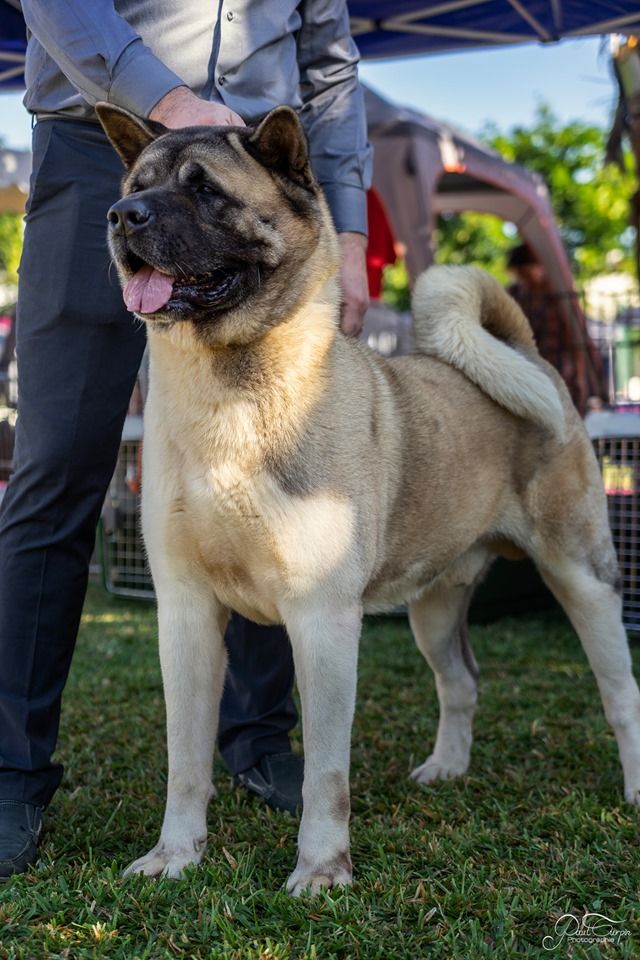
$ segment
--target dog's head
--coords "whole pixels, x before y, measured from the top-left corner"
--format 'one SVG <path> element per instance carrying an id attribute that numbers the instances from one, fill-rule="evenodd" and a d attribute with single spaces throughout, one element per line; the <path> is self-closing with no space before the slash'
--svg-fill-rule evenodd
<path id="1" fill-rule="evenodd" d="M 123 286 L 126 305 L 146 321 L 169 328 L 179 321 L 190 323 L 197 338 L 209 344 L 245 343 L 292 315 L 317 286 L 336 273 L 338 264 L 337 246 L 325 202 L 310 167 L 306 139 L 295 111 L 283 106 L 273 111 L 255 128 L 229 127 L 199 127 L 171 130 L 107 104 L 98 104 L 97 113 L 106 133 L 126 166 L 121 199 L 109 209 L 109 245 Z"/>

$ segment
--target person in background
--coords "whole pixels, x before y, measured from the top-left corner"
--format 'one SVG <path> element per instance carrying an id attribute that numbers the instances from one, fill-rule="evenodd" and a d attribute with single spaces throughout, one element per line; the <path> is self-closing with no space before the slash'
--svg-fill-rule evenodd
<path id="1" fill-rule="evenodd" d="M 97 519 L 117 457 L 122 426 L 145 344 L 144 330 L 125 309 L 106 243 L 106 213 L 119 196 L 122 165 L 96 120 L 94 103 L 105 100 L 170 127 L 255 124 L 272 108 L 285 103 L 298 110 L 309 139 L 311 160 L 332 212 L 342 250 L 342 331 L 357 336 L 367 304 L 366 247 L 366 198 L 371 162 L 362 94 L 357 77 L 358 53 L 350 34 L 346 0 L 154 0 L 22 0 L 28 32 L 25 106 L 34 115 L 32 183 L 28 202 L 18 301 L 19 411 L 14 468 L 0 514 L 0 878 L 25 869 L 36 858 L 42 813 L 62 780 L 62 767 L 52 759 L 57 737 L 62 693 L 69 669 L 85 593 Z M 292 754 L 288 734 L 298 718 L 292 698 L 293 664 L 287 636 L 280 627 L 260 627 L 234 615 L 226 638 L 230 668 L 221 710 L 219 748 L 236 780 L 277 808 L 293 811 L 301 805 L 302 759 Z"/>
<path id="2" fill-rule="evenodd" d="M 531 325 L 539 352 L 562 376 L 577 408 L 584 414 L 592 397 L 600 397 L 603 391 L 601 358 L 588 334 L 582 310 L 576 292 L 570 291 L 564 296 L 553 291 L 545 269 L 528 245 L 520 244 L 511 249 L 507 259 L 507 267 L 514 277 L 514 281 L 507 289 L 526 315 Z"/>

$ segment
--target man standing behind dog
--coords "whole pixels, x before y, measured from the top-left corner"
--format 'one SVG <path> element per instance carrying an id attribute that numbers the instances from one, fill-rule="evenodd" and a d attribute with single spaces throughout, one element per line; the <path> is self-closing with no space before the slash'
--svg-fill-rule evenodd
<path id="1" fill-rule="evenodd" d="M 19 410 L 14 471 L 0 517 L 0 878 L 23 870 L 35 860 L 42 813 L 60 783 L 63 768 L 51 760 L 57 737 L 61 694 L 68 673 L 83 602 L 97 519 L 117 455 L 122 425 L 144 347 L 144 333 L 125 310 L 115 274 L 109 274 L 105 213 L 118 197 L 122 166 L 96 120 L 92 105 L 103 99 L 171 127 L 251 123 L 284 102 L 299 110 L 308 135 L 315 172 L 324 189 L 341 239 L 344 333 L 358 334 L 366 305 L 366 195 L 370 160 L 362 95 L 357 80 L 357 51 L 350 34 L 345 0 L 208 0 L 23 0 L 22 7 L 30 34 L 27 54 L 25 106 L 35 115 L 33 175 L 27 213 L 18 310 Z M 302 763 L 290 751 L 288 733 L 297 718 L 291 695 L 293 666 L 287 639 L 280 628 L 260 628 L 234 615 L 227 639 L 230 667 L 221 716 L 219 749 L 237 779 L 279 809 L 294 809 L 300 802 Z"/>

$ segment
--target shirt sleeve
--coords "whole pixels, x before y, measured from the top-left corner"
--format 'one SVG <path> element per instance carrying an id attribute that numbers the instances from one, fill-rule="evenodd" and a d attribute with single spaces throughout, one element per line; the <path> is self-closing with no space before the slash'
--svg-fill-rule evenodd
<path id="1" fill-rule="evenodd" d="M 366 190 L 370 187 L 372 152 L 368 143 L 363 92 L 358 80 L 357 70 L 359 53 L 351 35 L 346 0 L 304 0 L 299 7 L 302 21 L 298 37 L 298 58 L 302 104 L 301 118 L 309 140 L 312 166 L 326 196 L 337 230 L 367 233 Z"/>
<path id="2" fill-rule="evenodd" d="M 110 102 L 145 117 L 168 91 L 183 84 L 182 80 L 153 55 L 130 25 L 117 14 L 112 0 L 22 0 L 22 10 L 28 30 L 37 40 L 87 102 L 93 105 L 100 100 Z"/>

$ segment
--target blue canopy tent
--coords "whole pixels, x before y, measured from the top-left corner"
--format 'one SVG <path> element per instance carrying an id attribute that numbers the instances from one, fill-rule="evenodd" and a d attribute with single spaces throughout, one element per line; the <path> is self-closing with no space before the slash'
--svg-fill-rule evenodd
<path id="1" fill-rule="evenodd" d="M 603 34 L 640 32 L 640 6 L 633 0 L 598 0 L 592 3 L 581 0 L 434 0 L 350 0 L 349 5 L 354 35 L 364 58 L 375 59 L 529 42 L 551 42 L 564 38 Z M 23 69 L 26 39 L 19 0 L 0 0 L 0 90 L 19 90 L 23 85 Z"/>
<path id="2" fill-rule="evenodd" d="M 25 24 L 20 11 L 19 0 L 0 0 L 0 90 L 20 90 L 24 85 L 23 77 L 26 42 Z"/>
<path id="3" fill-rule="evenodd" d="M 531 42 L 549 43 L 561 39 L 613 33 L 633 33 L 640 30 L 640 4 L 631 0 L 525 0 L 419 0 L 349 0 L 353 32 L 363 56 L 369 59 L 475 49 L 482 47 Z"/>

